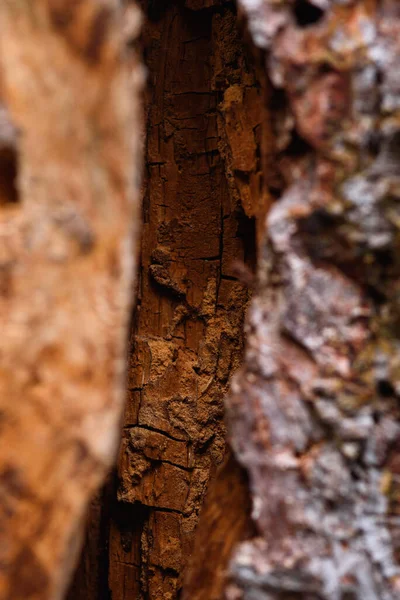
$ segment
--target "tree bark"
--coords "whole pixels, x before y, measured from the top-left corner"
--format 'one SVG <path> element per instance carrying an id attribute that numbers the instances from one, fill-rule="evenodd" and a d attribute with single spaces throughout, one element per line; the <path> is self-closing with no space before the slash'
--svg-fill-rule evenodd
<path id="1" fill-rule="evenodd" d="M 115 456 L 123 401 L 126 332 L 131 304 L 139 200 L 138 196 L 140 133 L 139 93 L 143 73 L 134 55 L 126 53 L 120 4 L 114 0 L 69 2 L 64 0 L 6 0 L 0 3 L 0 92 L 2 104 L 0 130 L 0 410 L 1 445 L 0 460 L 0 597 L 5 600 L 62 598 L 80 543 L 82 522 L 89 499 L 106 474 Z M 139 17 L 133 7 L 127 18 L 134 36 Z"/>
<path id="2" fill-rule="evenodd" d="M 147 116 L 146 170 L 144 196 L 144 226 L 141 252 L 138 306 L 131 341 L 127 407 L 118 470 L 118 499 L 111 518 L 109 584 L 112 599 L 144 598 L 153 600 L 178 598 L 183 574 L 192 547 L 194 531 L 208 482 L 225 457 L 225 429 L 223 421 L 223 400 L 231 373 L 240 365 L 243 341 L 242 333 L 244 313 L 249 295 L 248 287 L 236 279 L 235 260 L 252 265 L 254 244 L 254 217 L 258 211 L 260 90 L 252 67 L 247 61 L 238 35 L 234 6 L 218 2 L 188 2 L 144 2 L 143 9 L 147 17 L 143 37 L 144 58 L 149 72 L 146 100 Z"/>
<path id="3" fill-rule="evenodd" d="M 235 377 L 226 405 L 231 444 L 240 467 L 229 457 L 208 493 L 184 595 L 189 600 L 295 600 L 393 600 L 400 595 L 398 527 L 399 509 L 399 280 L 398 239 L 400 85 L 396 70 L 399 57 L 400 11 L 397 3 L 389 0 L 240 0 L 239 6 L 255 51 L 263 86 L 262 92 L 235 36 L 233 7 L 222 0 L 189 1 L 177 3 L 149 2 L 144 44 L 149 69 L 147 163 L 140 285 L 140 306 L 132 332 L 127 407 L 118 474 L 118 496 L 111 521 L 109 586 L 112 599 L 177 599 L 205 491 L 225 453 L 221 403 L 231 372 L 241 357 L 240 325 L 247 297 L 230 266 L 232 258 L 246 258 L 246 237 L 238 234 L 244 215 L 257 218 L 258 263 L 255 290 L 247 318 L 247 341 L 243 367 Z M 270 198 L 276 199 L 266 219 Z"/>
<path id="4" fill-rule="evenodd" d="M 256 536 L 238 545 L 230 565 L 230 581 L 224 593 L 227 600 L 254 599 L 394 600 L 400 596 L 398 529 L 399 499 L 399 272 L 399 149 L 400 85 L 396 71 L 400 47 L 400 12 L 397 2 L 325 2 L 317 0 L 286 2 L 240 0 L 240 5 L 272 90 L 269 98 L 283 187 L 266 220 L 265 236 L 259 247 L 257 288 L 248 314 L 245 364 L 234 380 L 227 404 L 230 437 L 237 458 L 248 474 Z"/>
<path id="5" fill-rule="evenodd" d="M 196 531 L 194 544 L 187 570 L 184 587 L 184 598 L 192 600 L 219 600 L 223 598 L 228 579 L 230 560 L 238 542 L 252 538 L 255 534 L 255 530 L 251 517 L 251 504 L 246 473 L 238 464 L 230 451 L 212 483 L 211 482 L 202 507 L 199 525 Z"/>

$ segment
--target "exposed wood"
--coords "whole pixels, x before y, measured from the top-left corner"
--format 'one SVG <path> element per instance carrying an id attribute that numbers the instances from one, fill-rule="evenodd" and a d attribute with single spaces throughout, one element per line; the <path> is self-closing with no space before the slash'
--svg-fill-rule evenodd
<path id="1" fill-rule="evenodd" d="M 184 586 L 184 598 L 192 600 L 219 600 L 223 597 L 229 574 L 229 565 L 232 555 L 238 543 L 254 536 L 254 526 L 250 516 L 251 508 L 250 496 L 248 492 L 248 483 L 245 473 L 237 463 L 230 451 L 223 464 L 210 484 L 201 513 L 199 524 L 195 536 L 195 540 Z"/>
<path id="2" fill-rule="evenodd" d="M 148 17 L 143 36 L 144 56 L 149 72 L 147 99 L 146 185 L 144 195 L 144 219 L 138 308 L 131 341 L 128 400 L 120 459 L 118 499 L 111 527 L 109 585 L 112 599 L 144 598 L 154 600 L 177 599 L 206 488 L 225 455 L 225 428 L 223 422 L 223 402 L 231 373 L 241 364 L 243 317 L 250 291 L 237 277 L 236 260 L 251 266 L 254 259 L 254 215 L 259 212 L 260 160 L 259 152 L 261 93 L 238 36 L 233 4 L 210 2 L 207 9 L 193 2 L 154 2 L 142 6 Z"/>
<path id="3" fill-rule="evenodd" d="M 82 523 L 87 504 L 115 458 L 123 400 L 126 329 L 133 295 L 132 284 L 135 268 L 135 242 L 138 226 L 138 189 L 140 128 L 139 91 L 142 85 L 142 71 L 134 56 L 125 54 L 121 10 L 117 1 L 5 0 L 0 3 L 0 70 L 2 107 L 0 117 L 0 401 L 1 450 L 0 455 L 0 597 L 4 600 L 56 600 L 62 597 L 80 545 Z M 139 22 L 138 13 L 130 12 L 131 36 Z"/>

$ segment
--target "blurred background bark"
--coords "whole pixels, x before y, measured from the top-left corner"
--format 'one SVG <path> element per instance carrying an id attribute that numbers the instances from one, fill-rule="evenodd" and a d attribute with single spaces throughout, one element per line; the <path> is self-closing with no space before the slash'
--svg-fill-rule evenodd
<path id="1" fill-rule="evenodd" d="M 1 445 L 0 464 L 0 597 L 5 600 L 56 599 L 63 597 L 80 548 L 87 504 L 116 457 L 124 395 L 127 330 L 133 295 L 132 283 L 135 271 L 135 248 L 140 213 L 138 189 L 142 122 L 139 99 L 143 78 L 142 68 L 133 54 L 127 53 L 122 10 L 114 0 L 70 2 L 62 0 L 8 0 L 0 4 L 0 412 Z M 139 17 L 133 6 L 129 15 L 132 36 L 139 25 Z"/>

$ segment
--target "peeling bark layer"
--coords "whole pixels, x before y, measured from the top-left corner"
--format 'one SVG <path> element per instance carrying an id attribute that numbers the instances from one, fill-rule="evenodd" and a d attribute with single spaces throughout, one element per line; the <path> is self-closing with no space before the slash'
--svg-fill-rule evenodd
<path id="1" fill-rule="evenodd" d="M 393 600 L 400 596 L 399 546 L 398 542 L 399 490 L 399 252 L 400 83 L 397 70 L 400 46 L 400 14 L 398 2 L 316 0 L 289 2 L 239 0 L 254 43 L 264 57 L 265 70 L 271 82 L 277 159 L 281 169 L 283 191 L 267 217 L 265 241 L 261 244 L 258 271 L 258 288 L 248 315 L 245 366 L 235 378 L 228 404 L 230 432 L 236 455 L 249 474 L 253 518 L 258 535 L 239 546 L 231 563 L 231 581 L 225 593 L 228 600 L 293 598 L 322 599 Z"/>
<path id="2" fill-rule="evenodd" d="M 143 7 L 148 16 L 143 38 L 145 59 L 149 72 L 147 108 L 146 184 L 144 194 L 144 226 L 137 314 L 131 341 L 127 410 L 118 471 L 119 482 L 118 499 L 111 525 L 109 585 L 113 600 L 140 598 L 156 600 L 177 598 L 207 485 L 225 456 L 225 430 L 222 418 L 224 397 L 230 375 L 240 365 L 244 311 L 250 291 L 236 279 L 235 260 L 250 263 L 253 259 L 253 243 L 246 244 L 244 239 L 253 240 L 253 217 L 259 212 L 260 160 L 259 149 L 261 97 L 254 73 L 247 63 L 238 36 L 233 6 L 229 3 L 188 3 L 151 2 Z"/>
<path id="3" fill-rule="evenodd" d="M 123 54 L 122 17 L 117 1 L 9 0 L 0 3 L 0 77 L 1 81 L 0 144 L 0 413 L 1 444 L 0 463 L 0 597 L 5 600 L 61 599 L 80 543 L 81 523 L 88 501 L 114 459 L 123 400 L 126 325 L 132 294 L 131 284 L 135 266 L 134 247 L 138 217 L 138 152 L 140 135 L 138 97 L 142 76 L 135 58 Z M 131 35 L 138 23 L 138 14 L 130 12 Z"/>

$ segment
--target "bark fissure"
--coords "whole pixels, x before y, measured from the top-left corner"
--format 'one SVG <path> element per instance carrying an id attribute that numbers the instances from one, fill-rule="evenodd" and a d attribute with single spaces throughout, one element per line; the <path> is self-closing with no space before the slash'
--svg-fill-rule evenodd
<path id="1" fill-rule="evenodd" d="M 110 541 L 110 589 L 113 600 L 126 598 L 127 591 L 120 585 L 129 576 L 131 597 L 147 599 L 177 598 L 206 489 L 225 453 L 225 430 L 223 422 L 223 401 L 230 375 L 240 364 L 242 345 L 242 322 L 250 291 L 237 277 L 234 261 L 244 261 L 251 265 L 254 258 L 253 243 L 247 244 L 248 221 L 256 216 L 258 198 L 250 182 L 260 174 L 258 139 L 260 90 L 238 37 L 235 12 L 231 3 L 194 7 L 189 1 L 167 4 L 156 18 L 147 4 L 143 3 L 144 12 L 149 15 L 143 38 L 145 61 L 149 70 L 147 105 L 146 183 L 144 192 L 145 220 L 142 246 L 139 306 L 133 330 L 127 413 L 118 471 L 119 482 L 118 493 L 119 502 L 132 503 L 132 519 L 136 508 L 147 505 L 148 510 L 141 526 L 133 532 L 128 554 L 141 557 L 130 565 L 122 548 L 119 527 L 112 521 Z M 240 121 L 242 150 L 237 149 L 236 120 Z"/>

